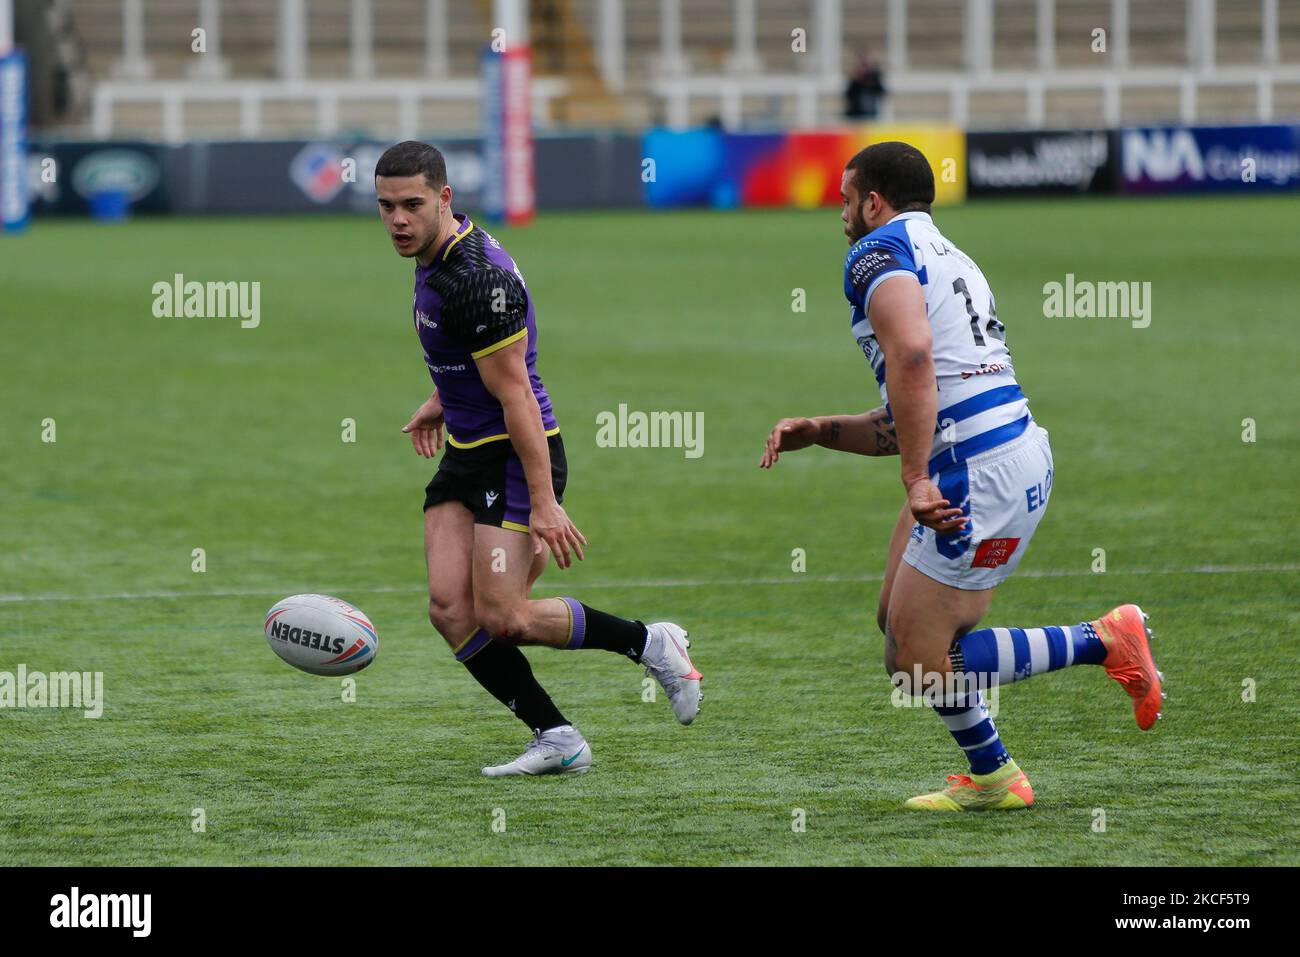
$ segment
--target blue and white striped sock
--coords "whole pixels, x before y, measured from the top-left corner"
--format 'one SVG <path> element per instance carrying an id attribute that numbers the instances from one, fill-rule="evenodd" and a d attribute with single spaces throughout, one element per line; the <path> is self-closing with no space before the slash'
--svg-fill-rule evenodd
<path id="1" fill-rule="evenodd" d="M 991 718 L 982 692 L 977 690 L 972 693 L 964 692 L 949 696 L 950 705 L 937 705 L 933 708 L 940 716 L 958 744 L 966 754 L 969 761 L 972 774 L 987 774 L 995 771 L 1009 761 L 1010 757 L 1002 743 Z"/>
<path id="2" fill-rule="evenodd" d="M 1072 626 L 1051 626 L 1044 628 L 988 628 L 970 632 L 955 641 L 950 651 L 953 673 L 967 674 L 989 686 L 1014 682 L 1042 673 L 1080 664 L 1102 664 L 1107 654 L 1107 649 L 1098 636 L 1091 621 Z"/>

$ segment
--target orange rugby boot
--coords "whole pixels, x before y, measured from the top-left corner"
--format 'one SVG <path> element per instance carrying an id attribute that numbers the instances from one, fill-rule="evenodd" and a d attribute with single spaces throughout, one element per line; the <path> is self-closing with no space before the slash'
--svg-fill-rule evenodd
<path id="1" fill-rule="evenodd" d="M 1148 617 L 1136 604 L 1125 604 L 1114 609 L 1092 623 L 1108 654 L 1102 664 L 1108 674 L 1122 685 L 1132 699 L 1137 724 L 1143 730 L 1149 730 L 1162 716 L 1162 702 L 1166 696 L 1162 690 L 1163 674 L 1157 669 L 1152 656 L 1149 641 L 1153 634 L 1147 625 Z"/>

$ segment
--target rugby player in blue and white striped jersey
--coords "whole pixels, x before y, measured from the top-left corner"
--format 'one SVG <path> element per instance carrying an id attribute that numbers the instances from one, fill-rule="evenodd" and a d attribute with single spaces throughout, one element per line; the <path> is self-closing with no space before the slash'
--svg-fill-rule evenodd
<path id="1" fill-rule="evenodd" d="M 844 291 L 850 306 L 850 332 L 872 367 L 885 406 L 863 414 L 782 419 L 771 429 L 760 465 L 768 469 L 786 452 L 814 445 L 866 455 L 899 455 L 906 500 L 891 538 L 878 608 L 878 624 L 885 635 L 885 667 L 898 687 L 928 699 L 970 761 L 969 773 L 949 775 L 946 788 L 907 800 L 912 809 L 957 811 L 1026 808 L 1035 800 L 1028 779 L 1001 744 L 982 689 L 1074 665 L 1100 664 L 1131 696 L 1138 726 L 1147 731 L 1160 716 L 1162 678 L 1150 655 L 1145 615 L 1137 605 L 1125 604 L 1092 621 L 1072 625 L 1022 628 L 978 628 L 996 589 L 1018 566 L 1051 497 L 1054 474 L 1048 433 L 1035 422 L 1017 379 L 989 285 L 979 267 L 936 228 L 929 213 L 936 194 L 932 169 L 925 157 L 908 143 L 884 142 L 867 147 L 849 161 L 842 177 L 842 220 L 851 245 L 844 267 Z"/>

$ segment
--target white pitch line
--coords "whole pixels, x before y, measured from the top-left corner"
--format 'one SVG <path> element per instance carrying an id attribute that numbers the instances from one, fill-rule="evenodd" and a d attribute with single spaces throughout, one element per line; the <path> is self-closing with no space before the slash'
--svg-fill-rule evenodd
<path id="1" fill-rule="evenodd" d="M 672 579 L 613 582 L 584 582 L 574 586 L 576 590 L 589 589 L 709 587 L 741 587 L 806 583 L 865 583 L 883 581 L 883 574 L 847 575 L 811 575 L 793 572 L 781 577 L 718 579 Z M 240 589 L 220 591 L 160 591 L 90 595 L 28 595 L 0 594 L 0 603 L 22 603 L 158 600 L 280 596 L 299 593 L 287 588 L 273 589 Z M 1289 573 L 1300 572 L 1300 562 L 1244 565 L 1211 565 L 1186 568 L 1143 568 L 1110 571 L 1102 574 L 1113 576 L 1221 575 L 1266 572 Z M 317 588 L 318 593 L 339 594 L 374 594 L 425 591 L 422 585 Z M 1098 574 L 1086 569 L 1031 569 L 1017 572 L 1015 578 L 1093 577 Z M 551 583 L 542 583 L 544 589 Z"/>

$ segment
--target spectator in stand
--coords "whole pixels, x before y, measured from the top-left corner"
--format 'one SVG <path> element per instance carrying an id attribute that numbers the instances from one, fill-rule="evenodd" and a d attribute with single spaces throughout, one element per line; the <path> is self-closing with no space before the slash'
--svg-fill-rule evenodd
<path id="1" fill-rule="evenodd" d="M 845 117 L 852 119 L 876 119 L 879 113 L 881 99 L 886 93 L 881 70 L 868 54 L 861 54 L 850 74 L 845 91 Z"/>

